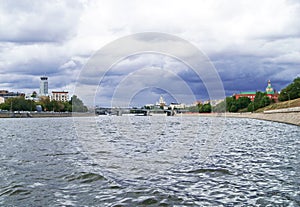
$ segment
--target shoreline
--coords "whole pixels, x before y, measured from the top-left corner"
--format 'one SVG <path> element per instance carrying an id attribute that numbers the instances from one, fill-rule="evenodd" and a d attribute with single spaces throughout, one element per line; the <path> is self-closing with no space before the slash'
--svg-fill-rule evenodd
<path id="1" fill-rule="evenodd" d="M 296 125 L 296 126 L 300 126 L 300 113 L 298 112 L 293 112 L 289 113 L 267 113 L 269 114 L 263 113 L 257 113 L 247 114 L 243 114 L 236 116 L 229 115 L 229 117 L 246 118 L 254 119 L 263 120 L 269 121 L 282 123 Z"/>
<path id="2" fill-rule="evenodd" d="M 201 113 L 182 114 L 183 116 L 197 116 L 210 117 L 239 118 L 246 118 L 269 121 L 282 123 L 296 125 L 296 126 L 300 126 L 300 112 L 275 112 L 273 113 L 270 112 L 266 113 Z M 176 116 L 181 116 L 180 115 L 179 114 Z"/>
<path id="3" fill-rule="evenodd" d="M 197 116 L 207 117 L 240 118 L 246 118 L 262 120 L 277 122 L 299 126 L 300 126 L 300 110 L 294 110 L 290 109 L 281 110 L 267 111 L 264 113 L 207 113 L 187 113 L 177 114 L 174 116 Z M 55 113 L 47 112 L 30 113 L 28 112 L 20 112 L 16 113 L 12 112 L 0 112 L 0 118 L 49 118 L 54 117 L 52 118 L 75 117 L 93 117 L 96 115 L 93 113 L 82 113 L 76 112 L 78 113 L 53 112 Z"/>
<path id="4" fill-rule="evenodd" d="M 76 113 L 68 112 L 0 112 L 0 118 L 49 118 L 54 117 L 52 118 L 75 117 L 85 117 L 94 116 L 94 113 L 86 113 L 74 112 Z"/>

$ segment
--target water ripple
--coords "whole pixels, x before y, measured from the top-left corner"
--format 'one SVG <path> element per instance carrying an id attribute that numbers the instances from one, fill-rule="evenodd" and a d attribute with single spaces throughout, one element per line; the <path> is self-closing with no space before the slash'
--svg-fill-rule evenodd
<path id="1" fill-rule="evenodd" d="M 123 117 L 113 118 L 101 117 L 96 121 L 82 118 L 87 120 L 82 131 L 76 132 L 71 118 L 11 119 L 0 119 L 1 128 L 0 139 L 0 206 L 188 206 L 300 206 L 300 127 L 271 122 L 245 119 L 228 119 L 222 136 L 214 140 L 209 139 L 217 133 L 209 127 L 214 118 L 183 117 L 152 117 L 152 122 L 146 117 Z M 78 139 L 78 135 L 83 135 L 82 139 Z"/>

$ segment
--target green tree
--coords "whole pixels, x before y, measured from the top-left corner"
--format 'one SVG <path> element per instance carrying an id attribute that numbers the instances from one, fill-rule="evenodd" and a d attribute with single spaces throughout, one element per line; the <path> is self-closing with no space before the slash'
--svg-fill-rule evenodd
<path id="1" fill-rule="evenodd" d="M 186 109 L 190 112 L 199 112 L 199 105 L 195 105 L 197 106 L 191 106 Z"/>
<path id="2" fill-rule="evenodd" d="M 260 104 L 260 108 L 263 107 L 270 105 L 271 101 L 269 97 L 267 96 L 265 96 L 261 99 Z"/>
<path id="3" fill-rule="evenodd" d="M 229 111 L 232 112 L 237 112 L 238 111 L 238 107 L 235 105 L 231 105 L 231 107 Z"/>
<path id="4" fill-rule="evenodd" d="M 205 104 L 202 105 L 202 103 L 199 108 L 199 112 L 202 113 L 211 113 L 212 109 L 211 104 L 209 103 Z"/>
<path id="5" fill-rule="evenodd" d="M 68 102 L 63 102 L 64 106 L 63 112 L 64 111 L 72 112 L 72 105 Z"/>
<path id="6" fill-rule="evenodd" d="M 35 102 L 34 102 L 30 100 L 25 100 L 25 98 L 23 97 L 16 97 L 14 98 L 7 98 L 9 99 L 5 100 L 5 103 L 1 104 L 0 107 L 3 110 L 22 111 L 30 111 L 35 110 L 36 105 Z"/>
<path id="7" fill-rule="evenodd" d="M 39 105 L 41 105 L 44 111 L 53 111 L 53 102 L 52 104 L 49 97 L 41 97 L 40 100 Z"/>
<path id="8" fill-rule="evenodd" d="M 51 102 L 52 108 L 53 106 L 53 111 L 58 112 L 62 112 L 66 111 L 65 108 L 65 106 L 63 102 L 59 101 L 52 100 Z"/>
<path id="9" fill-rule="evenodd" d="M 247 106 L 247 110 L 250 112 L 253 112 L 260 108 L 267 106 L 271 104 L 271 100 L 267 95 L 267 93 L 258 91 L 257 93 L 256 91 L 256 95 L 253 102 L 249 103 L 248 108 Z"/>
<path id="10" fill-rule="evenodd" d="M 240 108 L 244 108 L 244 106 L 247 101 L 247 99 L 243 98 L 245 97 L 239 98 L 237 101 L 235 96 L 231 96 L 233 97 L 226 97 L 226 111 L 233 112 L 237 112 Z"/>
<path id="11" fill-rule="evenodd" d="M 240 109 L 247 108 L 248 106 L 251 102 L 251 100 L 247 97 L 240 97 L 237 101 L 237 105 L 236 103 L 238 110 Z"/>
<path id="12" fill-rule="evenodd" d="M 87 112 L 88 110 L 88 108 L 83 104 L 82 100 L 81 100 L 75 95 L 73 95 L 71 99 L 70 104 L 72 104 L 72 111 L 75 112 Z"/>
<path id="13" fill-rule="evenodd" d="M 11 107 L 9 103 L 6 101 L 5 102 L 0 104 L 0 109 L 3 110 L 8 110 L 9 111 Z"/>
<path id="14" fill-rule="evenodd" d="M 267 99 L 263 97 L 266 97 L 266 93 L 265 92 L 261 92 L 259 91 L 255 93 L 257 94 L 256 95 L 254 99 L 254 110 L 258 110 L 256 109 L 261 108 L 267 106 L 265 102 L 266 100 Z M 268 106 L 270 103 L 269 101 L 269 103 Z"/>
<path id="15" fill-rule="evenodd" d="M 220 103 L 213 107 L 212 108 L 213 111 L 216 112 L 225 112 L 226 110 L 226 99 L 223 100 L 225 101 L 220 102 Z"/>
<path id="16" fill-rule="evenodd" d="M 231 96 L 233 97 L 226 97 L 225 102 L 226 100 L 226 111 L 232 112 L 230 110 L 232 106 L 232 105 L 236 105 L 236 100 L 235 96 Z"/>
<path id="17" fill-rule="evenodd" d="M 300 98 L 300 77 L 298 77 L 294 79 L 292 83 L 287 86 L 286 88 L 282 89 L 279 96 L 279 100 L 282 101 L 292 100 L 295 99 Z"/>
<path id="18" fill-rule="evenodd" d="M 248 106 L 247 108 L 248 112 L 254 112 L 255 110 L 254 106 L 254 102 L 251 102 Z"/>

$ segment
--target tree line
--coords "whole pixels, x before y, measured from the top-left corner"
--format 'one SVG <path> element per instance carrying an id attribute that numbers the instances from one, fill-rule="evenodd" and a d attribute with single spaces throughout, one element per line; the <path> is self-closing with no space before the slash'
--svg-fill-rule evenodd
<path id="1" fill-rule="evenodd" d="M 211 113 L 212 109 L 212 107 L 209 101 L 208 103 L 202 104 L 200 103 L 195 106 L 188 107 L 187 109 L 189 112 L 202 113 Z"/>
<path id="2" fill-rule="evenodd" d="M 1 110 L 14 111 L 37 111 L 37 107 L 39 108 L 40 105 L 42 111 L 66 112 L 87 112 L 88 110 L 87 108 L 79 98 L 75 95 L 73 95 L 70 101 L 66 102 L 64 102 L 52 100 L 51 101 L 49 97 L 43 97 L 37 102 L 36 102 L 32 100 L 27 100 L 23 97 L 10 98 L 6 99 L 4 103 L 0 104 L 0 108 Z"/>
<path id="3" fill-rule="evenodd" d="M 226 97 L 224 101 L 214 107 L 213 106 L 213 111 L 216 112 L 222 112 L 226 111 L 231 112 L 239 112 L 237 111 L 246 112 L 246 111 L 251 112 L 256 111 L 257 109 L 265 107 L 269 105 L 274 102 L 267 96 L 267 93 L 258 91 L 256 94 L 253 102 L 247 97 L 240 97 L 237 101 L 235 96 L 227 97 Z M 278 97 L 279 101 L 286 101 L 295 99 L 300 98 L 300 77 L 298 77 L 293 80 L 293 82 L 283 89 L 281 91 Z"/>
<path id="4" fill-rule="evenodd" d="M 225 101 L 226 103 L 226 111 L 231 112 L 237 112 L 240 110 L 251 112 L 255 111 L 260 108 L 270 105 L 272 102 L 272 100 L 267 96 L 267 93 L 258 91 L 256 94 L 253 102 L 251 102 L 251 99 L 247 97 L 241 97 L 237 99 L 236 98 L 235 96 L 230 97 L 226 97 Z"/>

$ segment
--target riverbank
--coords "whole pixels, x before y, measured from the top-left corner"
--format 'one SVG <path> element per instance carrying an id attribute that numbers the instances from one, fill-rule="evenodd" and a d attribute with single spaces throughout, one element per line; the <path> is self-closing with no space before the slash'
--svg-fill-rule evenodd
<path id="1" fill-rule="evenodd" d="M 95 114 L 93 113 L 79 113 L 65 112 L 0 112 L 0 118 L 37 118 L 56 117 L 82 117 L 91 116 L 95 116 Z"/>
<path id="2" fill-rule="evenodd" d="M 261 113 L 268 111 L 278 110 L 290 108 L 300 107 L 300 98 L 296 99 L 288 101 L 280 102 L 269 105 L 263 108 L 258 109 L 256 112 L 260 113 L 263 112 Z"/>
<path id="3" fill-rule="evenodd" d="M 300 113 L 298 112 L 291 112 L 289 113 L 248 113 L 236 114 L 232 113 L 228 113 L 225 115 L 226 117 L 243 118 L 247 118 L 264 120 L 278 122 L 284 123 L 291 124 L 295 125 L 300 126 Z"/>
<path id="4" fill-rule="evenodd" d="M 272 110 L 266 111 L 263 113 L 206 113 L 200 114 L 202 113 L 184 114 L 185 115 L 192 115 L 208 117 L 216 117 L 237 118 L 246 118 L 264 120 L 278 122 L 296 125 L 300 127 L 300 107 L 294 107 L 296 108 L 292 108 L 277 110 Z"/>
<path id="5" fill-rule="evenodd" d="M 193 113 L 177 114 L 177 116 L 194 116 L 215 117 L 238 118 L 247 118 L 264 120 L 285 123 L 300 126 L 300 107 L 291 108 L 278 110 L 270 110 L 263 113 Z M 0 118 L 36 118 L 59 117 L 86 117 L 95 116 L 95 113 L 75 113 L 43 112 L 36 113 L 36 112 L 31 113 L 27 112 L 0 112 Z"/>

